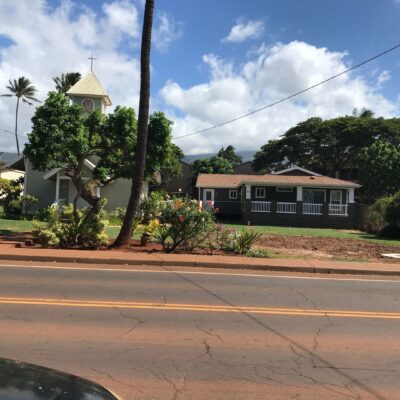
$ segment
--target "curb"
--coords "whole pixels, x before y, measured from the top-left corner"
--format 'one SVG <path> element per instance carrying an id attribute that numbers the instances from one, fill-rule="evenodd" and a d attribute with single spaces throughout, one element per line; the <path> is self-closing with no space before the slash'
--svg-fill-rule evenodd
<path id="1" fill-rule="evenodd" d="M 101 264 L 143 266 L 178 267 L 196 267 L 216 269 L 218 268 L 225 269 L 233 269 L 284 272 L 318 273 L 325 274 L 369 275 L 394 276 L 400 276 L 400 270 L 379 270 L 344 268 L 336 268 L 317 266 L 293 266 L 287 265 L 279 266 L 267 264 L 261 265 L 246 265 L 215 262 L 202 262 L 158 260 L 122 259 L 108 259 L 77 257 L 58 257 L 31 255 L 0 254 L 0 260 L 19 261 L 57 262 L 66 263 L 93 264 Z"/>

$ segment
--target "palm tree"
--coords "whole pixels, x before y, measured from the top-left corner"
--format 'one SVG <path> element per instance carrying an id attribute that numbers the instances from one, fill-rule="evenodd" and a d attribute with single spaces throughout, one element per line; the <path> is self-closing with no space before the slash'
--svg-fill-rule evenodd
<path id="1" fill-rule="evenodd" d="M 15 133 L 16 143 L 18 155 L 20 155 L 20 152 L 18 136 L 18 118 L 19 106 L 20 100 L 27 104 L 31 105 L 35 102 L 41 102 L 34 97 L 37 91 L 37 89 L 32 84 L 28 78 L 21 77 L 17 80 L 9 80 L 9 85 L 5 87 L 12 93 L 10 94 L 4 94 L 0 95 L 2 97 L 11 97 L 15 96 L 17 99 L 15 117 Z"/>
<path id="2" fill-rule="evenodd" d="M 147 151 L 147 139 L 149 115 L 150 89 L 150 61 L 151 39 L 154 4 L 154 0 L 146 0 L 144 14 L 141 49 L 141 78 L 139 107 L 136 151 L 135 158 L 135 163 L 133 172 L 131 192 L 124 221 L 118 236 L 114 244 L 115 247 L 120 247 L 128 245 L 132 236 L 133 222 L 139 208 L 140 196 L 142 192 L 145 168 L 145 162 Z"/>
<path id="3" fill-rule="evenodd" d="M 64 94 L 74 85 L 81 79 L 81 74 L 78 72 L 69 72 L 65 74 L 64 73 L 59 77 L 54 77 L 52 78 L 55 84 L 56 84 L 56 88 L 60 93 L 64 93 Z"/>

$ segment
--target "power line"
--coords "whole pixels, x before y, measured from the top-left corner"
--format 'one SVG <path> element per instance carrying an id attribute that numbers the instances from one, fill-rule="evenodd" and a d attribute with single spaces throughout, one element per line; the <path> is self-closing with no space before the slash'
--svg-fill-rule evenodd
<path id="1" fill-rule="evenodd" d="M 0 130 L 4 132 L 12 135 L 15 136 L 15 132 L 10 131 L 6 129 L 0 128 Z M 16 135 L 23 139 L 27 140 L 28 138 L 25 136 L 23 136 L 19 134 Z"/>
<path id="2" fill-rule="evenodd" d="M 309 87 L 294 93 L 291 95 L 269 104 L 260 108 L 254 110 L 242 115 L 226 121 L 217 124 L 207 128 L 203 129 L 187 134 L 176 137 L 173 139 L 179 139 L 198 134 L 206 132 L 214 129 L 231 123 L 239 120 L 284 102 L 306 92 L 311 90 L 328 82 L 335 79 L 356 69 L 372 61 L 397 49 L 400 47 L 400 44 L 397 45 L 380 53 L 341 72 Z"/>

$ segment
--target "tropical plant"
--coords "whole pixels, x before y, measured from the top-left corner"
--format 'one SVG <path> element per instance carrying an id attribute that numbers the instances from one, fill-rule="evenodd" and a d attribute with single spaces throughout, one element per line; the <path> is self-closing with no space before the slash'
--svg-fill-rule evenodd
<path id="1" fill-rule="evenodd" d="M 41 102 L 34 97 L 37 91 L 37 89 L 32 84 L 28 78 L 21 77 L 17 79 L 9 80 L 9 85 L 5 87 L 8 89 L 10 93 L 0 95 L 2 97 L 11 97 L 15 96 L 17 99 L 16 103 L 15 118 L 15 135 L 17 150 L 18 155 L 20 155 L 20 150 L 18 136 L 18 117 L 20 101 L 29 105 L 31 105 L 35 102 Z"/>
<path id="2" fill-rule="evenodd" d="M 107 236 L 105 232 L 105 228 L 107 224 L 106 214 L 104 210 L 105 200 L 102 200 L 100 204 L 100 211 L 96 214 L 91 213 L 90 208 L 75 210 L 72 204 L 60 208 L 56 207 L 52 207 L 49 211 L 47 224 L 44 228 L 38 221 L 34 221 L 34 236 L 43 247 L 60 247 L 64 248 L 77 247 L 92 249 L 96 249 L 107 244 Z"/>
<path id="3" fill-rule="evenodd" d="M 3 208 L 4 215 L 8 218 L 15 218 L 21 216 L 22 211 L 24 204 L 26 209 L 31 205 L 38 203 L 39 199 L 34 196 L 30 195 L 23 195 L 23 182 L 24 180 L 22 176 L 20 179 L 9 181 L 4 179 L 0 179 L 0 204 Z"/>
<path id="4" fill-rule="evenodd" d="M 222 147 L 221 148 L 218 153 L 217 156 L 223 158 L 227 160 L 234 166 L 238 165 L 242 163 L 242 157 L 235 152 L 235 147 L 229 144 L 226 148 Z"/>
<path id="5" fill-rule="evenodd" d="M 115 247 L 120 247 L 128 245 L 132 235 L 134 219 L 139 209 L 139 204 L 144 180 L 147 151 L 148 128 L 149 114 L 150 92 L 150 62 L 151 42 L 153 18 L 154 4 L 154 0 L 146 0 L 145 4 L 142 34 L 141 51 L 141 75 L 138 122 L 137 127 L 137 138 L 135 160 L 133 172 L 131 192 L 124 221 L 118 236 L 114 244 Z"/>
<path id="6" fill-rule="evenodd" d="M 376 200 L 374 204 L 369 208 L 368 213 L 367 223 L 366 230 L 371 233 L 378 233 L 386 224 L 386 211 L 388 207 L 392 200 L 393 196 L 387 196 Z"/>
<path id="7" fill-rule="evenodd" d="M 212 230 L 213 222 L 213 211 L 209 209 L 200 209 L 198 201 L 185 198 L 177 198 L 165 204 L 160 213 L 159 220 L 159 226 L 153 235 L 156 240 L 161 244 L 165 252 L 170 253 L 178 249 L 192 250 L 207 240 L 208 233 Z"/>
<path id="8" fill-rule="evenodd" d="M 251 229 L 244 229 L 240 231 L 242 232 L 237 233 L 233 243 L 233 251 L 236 253 L 241 254 L 245 254 L 250 251 L 252 246 L 259 238 L 262 234 L 261 233 Z"/>
<path id="9" fill-rule="evenodd" d="M 211 252 L 216 251 L 220 251 L 224 250 L 229 251 L 233 251 L 233 247 L 232 243 L 236 238 L 236 230 L 230 227 L 226 227 L 220 224 L 214 224 L 213 229 L 209 233 L 207 237 L 207 242 L 208 248 Z"/>
<path id="10" fill-rule="evenodd" d="M 108 216 L 108 220 L 111 226 L 112 225 L 121 225 L 126 212 L 126 208 L 122 207 L 117 207 L 114 211 L 110 212 Z"/>
<path id="11" fill-rule="evenodd" d="M 257 258 L 269 258 L 270 256 L 269 250 L 261 248 L 257 248 L 255 249 L 251 249 L 244 254 L 248 257 Z"/>
<path id="12" fill-rule="evenodd" d="M 157 218 L 168 196 L 166 192 L 159 192 L 155 191 L 150 193 L 148 197 L 143 199 L 140 204 L 141 220 L 142 224 L 148 224 L 152 219 Z"/>
<path id="13" fill-rule="evenodd" d="M 63 73 L 62 72 L 61 76 L 52 78 L 55 84 L 55 87 L 57 91 L 64 94 L 74 85 L 81 79 L 81 74 L 78 72 L 69 72 L 65 74 Z"/>

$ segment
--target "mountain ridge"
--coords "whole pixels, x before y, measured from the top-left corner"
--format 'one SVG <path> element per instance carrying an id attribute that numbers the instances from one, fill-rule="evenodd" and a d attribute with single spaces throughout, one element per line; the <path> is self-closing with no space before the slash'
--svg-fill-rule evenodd
<path id="1" fill-rule="evenodd" d="M 189 163 L 193 163 L 195 160 L 199 160 L 209 158 L 217 155 L 217 153 L 204 153 L 200 154 L 196 154 L 190 155 L 185 156 L 183 160 Z M 252 161 L 254 158 L 254 154 L 258 151 L 256 150 L 245 150 L 243 151 L 237 151 L 236 153 L 243 158 L 243 162 L 249 161 Z"/>

